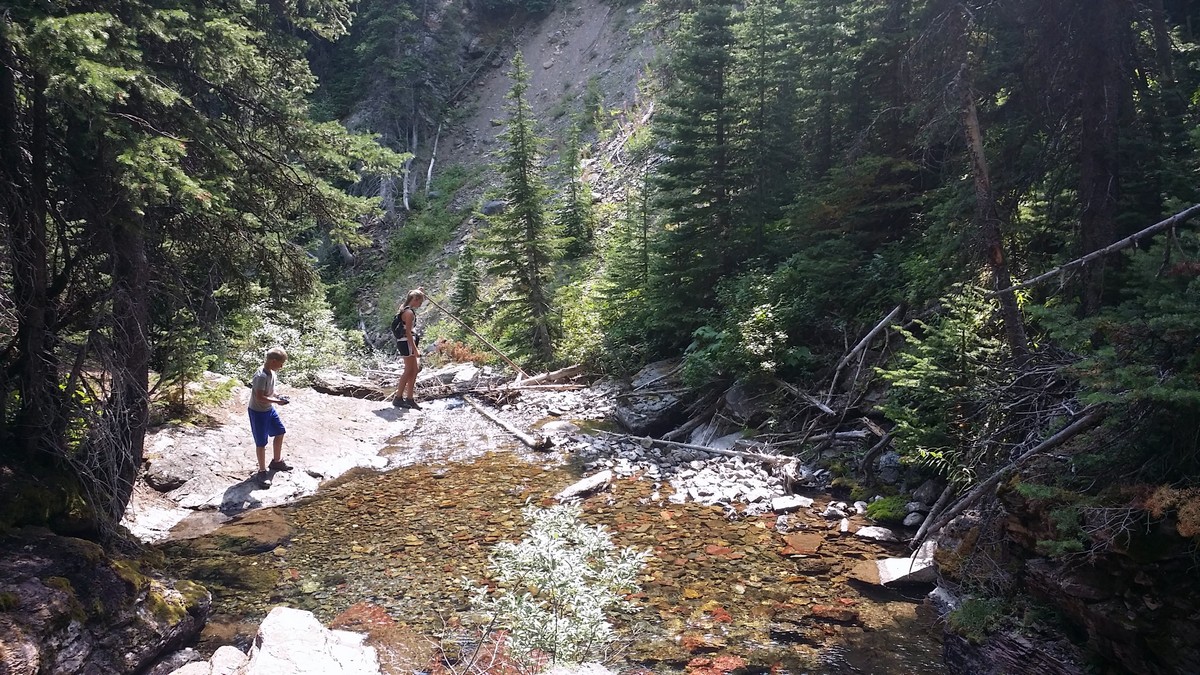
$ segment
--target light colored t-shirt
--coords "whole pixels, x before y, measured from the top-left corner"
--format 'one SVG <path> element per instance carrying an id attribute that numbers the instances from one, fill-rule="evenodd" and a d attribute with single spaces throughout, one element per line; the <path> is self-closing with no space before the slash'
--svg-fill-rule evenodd
<path id="1" fill-rule="evenodd" d="M 266 412 L 274 409 L 274 404 L 269 402 L 258 403 L 256 393 L 261 392 L 267 396 L 274 396 L 275 380 L 274 372 L 268 369 L 264 366 L 255 373 L 252 380 L 251 389 L 251 397 L 249 405 L 249 409 L 261 412 Z"/>

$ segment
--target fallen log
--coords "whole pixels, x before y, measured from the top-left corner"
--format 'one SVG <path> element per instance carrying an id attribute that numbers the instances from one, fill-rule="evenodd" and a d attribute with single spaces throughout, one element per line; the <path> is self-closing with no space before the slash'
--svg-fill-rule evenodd
<path id="1" fill-rule="evenodd" d="M 562 369 L 521 379 L 517 384 L 526 385 L 531 385 L 556 382 L 560 380 L 572 378 L 581 374 L 585 371 L 584 366 L 577 364 Z"/>
<path id="2" fill-rule="evenodd" d="M 900 304 L 895 308 L 857 343 L 838 363 L 831 381 L 829 390 L 826 396 L 826 400 L 831 400 L 843 369 L 853 357 L 870 345 L 874 338 L 887 328 L 904 313 L 904 305 Z"/>
<path id="3" fill-rule="evenodd" d="M 598 491 L 608 486 L 611 482 L 613 478 L 613 472 L 610 470 L 606 470 L 580 480 L 556 494 L 554 498 L 560 502 L 582 497 Z"/>
<path id="4" fill-rule="evenodd" d="M 1005 467 L 997 471 L 970 491 L 933 524 L 927 529 L 926 537 L 933 536 L 951 521 L 1020 467 L 1024 462 L 1040 453 L 1058 446 L 1082 432 L 1094 426 L 1104 419 L 1104 415 L 1093 407 L 1088 407 L 1077 420 L 1021 455 Z M 913 547 L 919 546 L 922 542 L 914 540 Z"/>
<path id="5" fill-rule="evenodd" d="M 697 427 L 711 419 L 716 412 L 720 403 L 720 398 L 718 398 L 703 411 L 679 427 L 663 435 L 662 438 L 665 441 L 674 441 L 683 437 Z"/>
<path id="6" fill-rule="evenodd" d="M 464 397 L 464 401 L 488 419 L 492 421 L 516 437 L 527 446 L 535 450 L 542 450 L 548 447 L 547 440 L 539 436 L 532 436 L 521 431 L 511 424 L 496 415 L 468 397 Z"/>
<path id="7" fill-rule="evenodd" d="M 774 382 L 781 388 L 798 398 L 817 408 L 823 413 L 827 415 L 836 415 L 835 411 L 815 397 L 802 390 L 798 387 L 778 378 L 773 378 Z"/>
<path id="8" fill-rule="evenodd" d="M 1090 262 L 1133 245 L 1142 239 L 1175 227 L 1195 215 L 1200 214 L 1200 204 L 1197 204 L 1121 240 L 1085 255 L 1032 278 L 989 293 L 988 296 L 996 296 L 1005 293 L 1009 293 L 1036 285 L 1046 280 L 1061 276 L 1068 270 L 1086 265 Z"/>
<path id="9" fill-rule="evenodd" d="M 473 393 L 504 391 L 534 390 L 551 391 L 572 391 L 585 389 L 588 385 L 580 384 L 557 384 L 527 385 L 522 381 L 485 389 L 479 388 L 469 390 Z"/>
<path id="10" fill-rule="evenodd" d="M 321 393 L 369 400 L 382 401 L 390 399 L 395 390 L 382 387 L 369 380 L 334 372 L 319 372 L 313 376 L 312 388 Z"/>
<path id="11" fill-rule="evenodd" d="M 816 442 L 843 440 L 864 440 L 869 436 L 869 432 L 865 430 L 853 430 L 855 431 L 833 432 L 797 438 L 793 440 L 776 442 L 771 445 L 780 446 L 790 446 Z"/>

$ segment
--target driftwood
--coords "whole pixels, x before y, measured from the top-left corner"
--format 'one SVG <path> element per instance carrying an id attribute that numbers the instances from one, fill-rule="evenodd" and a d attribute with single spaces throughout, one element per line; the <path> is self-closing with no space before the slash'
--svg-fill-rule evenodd
<path id="1" fill-rule="evenodd" d="M 588 386 L 584 384 L 556 384 L 526 385 L 524 381 L 506 384 L 496 387 L 470 389 L 470 393 L 480 393 L 502 391 L 534 390 L 551 391 L 571 391 L 583 389 Z"/>
<path id="2" fill-rule="evenodd" d="M 527 446 L 535 450 L 541 450 L 548 447 L 547 440 L 539 436 L 532 436 L 521 431 L 511 424 L 496 415 L 468 397 L 464 397 L 464 401 L 487 418 L 515 436 L 523 443 Z"/>
<path id="3" fill-rule="evenodd" d="M 815 397 L 802 390 L 798 387 L 778 378 L 773 378 L 774 382 L 781 388 L 787 391 L 794 396 L 804 401 L 817 408 L 826 415 L 836 415 L 835 411 Z"/>
<path id="4" fill-rule="evenodd" d="M 676 388 L 672 389 L 665 389 L 646 391 L 633 391 L 616 394 L 613 398 L 624 399 L 637 397 L 658 396 L 662 396 L 678 394 L 687 392 L 692 390 L 686 388 Z"/>
<path id="5" fill-rule="evenodd" d="M 1172 228 L 1191 217 L 1200 213 L 1200 204 L 1196 204 L 1168 218 L 1123 239 L 1064 264 L 1040 275 L 988 294 L 994 296 L 1033 286 L 1060 275 L 1065 272 L 1076 267 L 1084 266 L 1090 262 L 1133 245 L 1141 239 Z"/>
<path id="6" fill-rule="evenodd" d="M 491 342 L 476 332 L 473 328 L 443 307 L 428 295 L 424 297 L 432 304 L 452 319 L 457 322 L 472 335 L 481 341 L 489 347 L 507 363 L 523 378 L 527 378 L 530 376 Z"/>
<path id="7" fill-rule="evenodd" d="M 652 444 L 659 444 L 695 450 L 726 456 L 754 459 L 771 464 L 783 464 L 793 462 L 793 458 L 777 455 L 772 455 L 747 451 L 740 451 L 712 448 L 707 446 L 656 439 L 648 437 L 641 437 L 605 431 L 601 431 L 603 434 L 640 442 L 648 441 Z"/>
<path id="8" fill-rule="evenodd" d="M 826 399 L 831 400 L 843 369 L 858 353 L 866 349 L 875 338 L 901 316 L 904 305 L 898 305 L 870 331 L 841 359 L 835 369 Z"/>
<path id="9" fill-rule="evenodd" d="M 874 473 L 873 464 L 876 458 L 881 454 L 891 441 L 890 432 L 885 432 L 877 443 L 869 449 L 862 459 L 859 465 L 859 470 L 869 476 L 873 476 Z"/>
<path id="10" fill-rule="evenodd" d="M 786 441 L 774 442 L 773 445 L 778 446 L 787 446 L 800 445 L 806 443 L 843 440 L 864 440 L 868 437 L 869 432 L 865 430 L 855 430 L 853 431 L 833 432 L 802 437 Z"/>
<path id="11" fill-rule="evenodd" d="M 720 397 L 705 408 L 702 412 L 695 416 L 679 427 L 667 433 L 662 436 L 663 440 L 668 441 L 675 441 L 682 438 L 693 430 L 709 420 L 715 414 L 720 403 Z"/>
<path id="12" fill-rule="evenodd" d="M 390 399 L 394 392 L 392 389 L 382 387 L 368 380 L 334 372 L 320 372 L 313 376 L 312 388 L 320 393 L 378 401 L 382 401 Z"/>
<path id="13" fill-rule="evenodd" d="M 513 385 L 527 386 L 532 385 L 557 382 L 561 380 L 569 379 L 577 376 L 581 374 L 585 371 L 584 366 L 577 364 L 562 369 L 528 377 L 522 379 Z"/>
<path id="14" fill-rule="evenodd" d="M 556 494 L 554 498 L 560 502 L 582 497 L 598 491 L 608 486 L 611 482 L 614 475 L 611 470 L 606 470 L 580 480 Z"/>
<path id="15" fill-rule="evenodd" d="M 1093 407 L 1088 407 L 1077 420 L 1021 455 L 1005 467 L 997 471 L 971 490 L 933 524 L 928 529 L 925 536 L 932 536 L 1015 471 L 1025 462 L 1036 455 L 1058 446 L 1082 432 L 1088 430 L 1103 420 L 1104 416 L 1101 412 Z M 914 540 L 913 545 L 918 547 L 922 541 Z"/>
<path id="16" fill-rule="evenodd" d="M 952 483 L 947 485 L 935 503 L 931 508 L 927 516 L 912 541 L 923 541 L 925 534 L 929 531 L 930 526 L 945 507 L 953 496 L 954 492 L 954 487 Z"/>

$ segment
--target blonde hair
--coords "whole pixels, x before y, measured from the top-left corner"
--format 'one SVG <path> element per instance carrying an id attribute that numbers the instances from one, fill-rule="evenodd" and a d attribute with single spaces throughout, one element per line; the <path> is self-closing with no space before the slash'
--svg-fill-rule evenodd
<path id="1" fill-rule="evenodd" d="M 419 289 L 414 289 L 409 291 L 405 299 L 404 304 L 406 306 L 411 305 L 413 300 L 418 299 L 424 300 L 425 294 Z"/>
<path id="2" fill-rule="evenodd" d="M 286 361 L 287 357 L 287 352 L 281 347 L 277 346 L 269 349 L 266 353 L 266 360 L 269 361 L 273 360 L 280 361 Z"/>

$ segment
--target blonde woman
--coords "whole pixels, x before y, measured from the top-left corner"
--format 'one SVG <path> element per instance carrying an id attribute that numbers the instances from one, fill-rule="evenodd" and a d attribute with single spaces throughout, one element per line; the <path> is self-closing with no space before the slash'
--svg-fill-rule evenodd
<path id="1" fill-rule="evenodd" d="M 415 330 L 415 310 L 423 304 L 425 295 L 422 289 L 414 289 L 408 293 L 392 324 L 393 333 L 397 340 L 397 348 L 403 360 L 403 370 L 393 402 L 394 407 L 421 409 L 415 400 L 414 391 L 416 378 L 420 367 L 418 360 L 419 354 L 418 344 L 420 335 Z"/>

